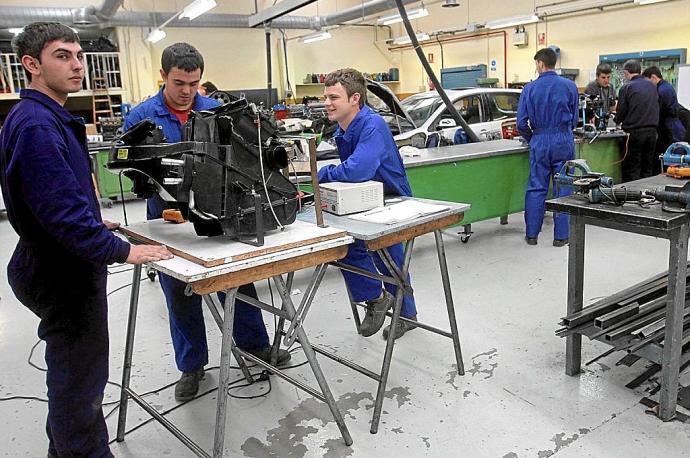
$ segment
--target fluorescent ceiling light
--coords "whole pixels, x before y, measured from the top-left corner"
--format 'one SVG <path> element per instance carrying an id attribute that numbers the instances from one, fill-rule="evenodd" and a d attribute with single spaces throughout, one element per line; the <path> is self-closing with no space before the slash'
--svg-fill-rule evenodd
<path id="1" fill-rule="evenodd" d="M 152 43 L 156 43 L 160 41 L 166 37 L 166 34 L 163 30 L 159 29 L 153 29 L 149 34 L 146 39 L 146 41 Z"/>
<path id="2" fill-rule="evenodd" d="M 9 28 L 8 31 L 13 34 L 16 35 L 17 35 L 23 32 L 24 28 Z"/>
<path id="3" fill-rule="evenodd" d="M 576 12 L 591 9 L 602 8 L 615 5 L 618 5 L 622 2 L 619 0 L 577 0 L 568 2 L 555 4 L 548 6 L 537 6 L 536 11 L 538 16 L 546 16 Z"/>
<path id="4" fill-rule="evenodd" d="M 381 17 L 376 22 L 381 25 L 388 25 L 400 22 L 402 22 L 402 17 L 398 14 Z M 424 17 L 429 15 L 429 11 L 425 8 L 417 8 L 419 9 L 410 10 L 407 14 L 408 19 L 416 19 Z"/>
<path id="5" fill-rule="evenodd" d="M 525 15 L 510 17 L 487 21 L 484 26 L 489 29 L 496 29 L 528 24 L 535 23 L 539 21 L 539 17 L 533 14 L 531 15 Z"/>
<path id="6" fill-rule="evenodd" d="M 644 5 L 658 3 L 664 2 L 669 0 L 635 0 L 635 3 L 640 5 Z"/>
<path id="7" fill-rule="evenodd" d="M 215 0 L 195 0 L 184 8 L 178 17 L 181 19 L 186 17 L 192 20 L 208 11 L 213 8 L 217 5 Z"/>
<path id="8" fill-rule="evenodd" d="M 409 36 L 405 35 L 406 36 L 401 36 L 396 38 L 393 40 L 393 44 L 400 45 L 408 44 L 412 42 Z M 421 32 L 416 34 L 416 37 L 419 42 L 426 41 L 430 39 L 430 36 L 426 33 L 421 33 Z"/>
<path id="9" fill-rule="evenodd" d="M 304 36 L 299 40 L 303 42 L 304 43 L 310 43 L 327 39 L 330 39 L 332 36 L 329 32 L 325 31 L 321 31 L 323 32 L 318 32 Z"/>

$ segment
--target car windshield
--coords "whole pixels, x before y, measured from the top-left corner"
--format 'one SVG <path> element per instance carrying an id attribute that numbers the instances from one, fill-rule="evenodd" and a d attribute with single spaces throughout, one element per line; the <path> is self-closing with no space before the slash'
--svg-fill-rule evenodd
<path id="1" fill-rule="evenodd" d="M 397 135 L 415 128 L 416 126 L 412 125 L 404 116 L 395 114 L 385 102 L 378 97 L 372 92 L 368 90 L 367 97 L 367 102 L 378 114 L 382 116 L 395 136 Z"/>
<path id="2" fill-rule="evenodd" d="M 435 93 L 426 93 L 412 96 L 407 98 L 401 102 L 402 106 L 412 119 L 416 126 L 420 126 L 425 123 L 442 103 L 443 103 L 439 95 Z"/>

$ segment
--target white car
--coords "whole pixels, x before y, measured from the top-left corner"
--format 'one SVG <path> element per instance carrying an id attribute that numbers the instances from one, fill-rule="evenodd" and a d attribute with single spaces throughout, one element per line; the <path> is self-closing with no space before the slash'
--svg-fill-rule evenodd
<path id="1" fill-rule="evenodd" d="M 439 146 L 466 142 L 466 136 L 446 108 L 439 94 L 435 90 L 411 96 L 400 102 L 387 87 L 368 80 L 368 103 L 382 115 L 391 129 L 398 146 L 409 145 L 420 148 Z M 484 88 L 468 88 L 455 90 L 445 90 L 448 96 L 455 107 L 473 131 L 482 141 L 513 137 L 518 135 L 516 128 L 516 119 L 520 90 L 516 89 Z"/>

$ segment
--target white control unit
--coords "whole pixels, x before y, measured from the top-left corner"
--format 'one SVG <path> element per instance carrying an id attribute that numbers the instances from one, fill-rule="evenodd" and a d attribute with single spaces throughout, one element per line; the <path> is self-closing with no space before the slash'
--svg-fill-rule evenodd
<path id="1" fill-rule="evenodd" d="M 368 181 L 359 183 L 332 182 L 319 185 L 320 192 L 321 204 L 323 210 L 338 215 L 344 215 L 366 211 L 378 207 L 383 207 L 384 201 L 383 184 L 376 181 Z"/>

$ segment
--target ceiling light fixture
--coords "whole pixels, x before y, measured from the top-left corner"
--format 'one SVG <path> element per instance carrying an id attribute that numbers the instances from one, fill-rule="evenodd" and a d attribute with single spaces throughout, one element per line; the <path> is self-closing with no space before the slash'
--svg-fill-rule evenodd
<path id="1" fill-rule="evenodd" d="M 16 36 L 17 35 L 23 32 L 24 28 L 9 28 L 8 31 Z"/>
<path id="2" fill-rule="evenodd" d="M 390 25 L 395 23 L 402 22 L 402 18 L 400 14 L 395 14 L 387 16 L 381 17 L 376 21 L 380 25 Z M 428 16 L 430 14 L 426 8 L 417 8 L 419 9 L 410 10 L 407 14 L 408 19 L 417 19 Z"/>
<path id="3" fill-rule="evenodd" d="M 658 3 L 664 2 L 670 0 L 635 0 L 635 3 L 639 5 L 644 5 Z"/>
<path id="4" fill-rule="evenodd" d="M 523 25 L 535 23 L 539 21 L 539 16 L 532 14 L 530 15 L 525 15 L 509 17 L 493 20 L 487 21 L 485 24 L 485 28 L 492 29 L 506 28 L 519 25 Z"/>
<path id="5" fill-rule="evenodd" d="M 401 36 L 396 38 L 393 40 L 393 44 L 398 45 L 403 45 L 411 43 L 411 40 L 409 36 L 405 35 L 406 36 Z M 430 40 L 430 36 L 427 33 L 419 32 L 415 35 L 416 37 L 418 42 L 420 42 Z"/>
<path id="6" fill-rule="evenodd" d="M 148 35 L 146 39 L 147 42 L 152 43 L 156 43 L 160 41 L 166 37 L 166 33 L 162 30 L 157 28 L 157 29 L 152 30 Z"/>
<path id="7" fill-rule="evenodd" d="M 300 38 L 301 43 L 310 43 L 324 40 L 329 39 L 333 36 L 327 31 L 320 31 L 322 32 L 318 32 L 307 35 Z"/>
<path id="8" fill-rule="evenodd" d="M 218 5 L 215 0 L 195 0 L 184 8 L 182 12 L 179 14 L 179 18 L 181 19 L 186 17 L 192 20 L 205 13 Z"/>

